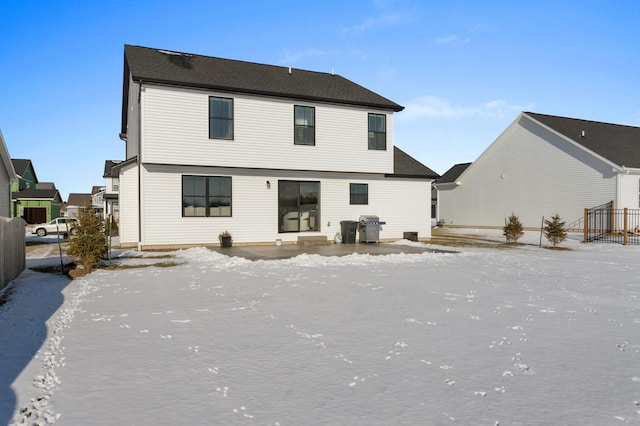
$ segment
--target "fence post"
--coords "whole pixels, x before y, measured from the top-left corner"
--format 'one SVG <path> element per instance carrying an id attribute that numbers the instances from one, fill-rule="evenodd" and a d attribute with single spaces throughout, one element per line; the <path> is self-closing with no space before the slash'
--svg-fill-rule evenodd
<path id="1" fill-rule="evenodd" d="M 623 245 L 627 245 L 628 243 L 628 208 L 625 207 L 623 210 L 624 217 L 623 220 L 624 226 L 624 230 Z"/>
<path id="2" fill-rule="evenodd" d="M 616 230 L 617 232 L 617 227 L 615 221 L 615 209 L 614 202 L 612 199 L 611 204 L 611 208 L 609 212 L 609 227 L 610 235 L 615 235 Z"/>
<path id="3" fill-rule="evenodd" d="M 588 225 L 589 227 L 588 220 L 588 209 L 586 208 L 584 208 L 584 222 L 583 239 L 583 243 L 587 243 L 588 241 Z"/>

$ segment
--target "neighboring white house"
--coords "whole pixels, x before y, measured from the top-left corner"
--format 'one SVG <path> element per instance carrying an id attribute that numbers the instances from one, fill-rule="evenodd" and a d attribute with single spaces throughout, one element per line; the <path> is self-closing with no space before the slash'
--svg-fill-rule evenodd
<path id="1" fill-rule="evenodd" d="M 10 157 L 1 130 L 0 133 L 0 217 L 11 217 L 12 196 L 11 186 L 13 182 L 17 182 L 18 178 L 17 177 Z"/>
<path id="2" fill-rule="evenodd" d="M 448 226 L 502 227 L 510 214 L 516 214 L 525 227 L 541 227 L 542 216 L 549 218 L 557 213 L 569 225 L 580 222 L 584 215 L 584 210 L 614 201 L 616 208 L 640 208 L 640 128 L 629 126 L 524 112 L 471 164 L 459 164 L 443 175 L 434 185 L 438 190 L 438 220 Z"/>
<path id="3" fill-rule="evenodd" d="M 103 199 L 103 210 L 105 219 L 111 216 L 117 221 L 119 220 L 119 178 L 117 169 L 113 167 L 123 161 L 113 160 L 106 160 L 104 170 L 103 177 L 105 180 Z"/>
<path id="4" fill-rule="evenodd" d="M 147 248 L 218 244 L 218 234 L 228 229 L 236 243 L 296 242 L 299 236 L 319 236 L 332 240 L 341 230 L 341 221 L 358 221 L 361 215 L 375 215 L 385 222 L 380 233 L 380 240 L 402 239 L 405 232 L 417 232 L 420 239 L 430 238 L 430 184 L 438 175 L 393 145 L 393 114 L 403 107 L 338 75 L 126 45 L 125 49 L 121 138 L 126 141 L 126 160 L 114 167 L 119 172 L 120 240 L 122 245 Z"/>
<path id="5" fill-rule="evenodd" d="M 92 194 L 86 193 L 69 193 L 66 209 L 66 216 L 72 218 L 77 218 L 81 209 L 85 207 L 93 207 L 93 198 Z"/>
<path id="6" fill-rule="evenodd" d="M 106 217 L 104 209 L 105 205 L 105 200 L 106 186 L 93 186 L 91 193 L 91 204 L 94 211 L 97 216 L 101 218 L 105 218 Z"/>

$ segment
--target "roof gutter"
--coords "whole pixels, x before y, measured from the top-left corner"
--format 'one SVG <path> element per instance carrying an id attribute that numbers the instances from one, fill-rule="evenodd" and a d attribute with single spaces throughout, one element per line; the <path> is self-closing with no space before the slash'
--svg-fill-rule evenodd
<path id="1" fill-rule="evenodd" d="M 629 168 L 623 165 L 621 166 L 614 166 L 613 168 L 613 172 L 627 175 L 631 174 L 636 175 L 636 174 L 640 174 L 640 168 Z"/>
<path id="2" fill-rule="evenodd" d="M 447 182 L 437 183 L 437 181 L 434 185 L 434 188 L 438 190 L 447 190 L 454 189 L 459 186 L 461 186 L 462 183 L 458 181 L 454 182 Z"/>

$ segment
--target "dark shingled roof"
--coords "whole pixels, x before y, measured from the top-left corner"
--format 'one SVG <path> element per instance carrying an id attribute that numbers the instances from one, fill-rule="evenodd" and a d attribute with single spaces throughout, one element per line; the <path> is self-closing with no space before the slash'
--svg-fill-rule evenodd
<path id="1" fill-rule="evenodd" d="M 306 100 L 310 100 L 364 106 L 396 111 L 401 111 L 403 107 L 365 88 L 338 75 L 294 69 L 289 72 L 289 68 L 192 54 L 183 53 L 130 45 L 125 45 L 125 73 L 127 68 L 135 81 L 143 81 L 209 89 L 227 92 L 247 93 Z"/>
<path id="2" fill-rule="evenodd" d="M 57 194 L 59 194 L 58 190 L 54 188 L 44 189 L 28 188 L 22 190 L 18 192 L 12 192 L 12 199 L 16 200 L 19 199 L 42 199 L 51 200 L 55 199 Z"/>
<path id="3" fill-rule="evenodd" d="M 121 160 L 106 160 L 104 169 L 103 178 L 115 177 L 119 176 L 118 172 L 113 170 L 113 166 L 121 163 L 123 161 Z"/>
<path id="4" fill-rule="evenodd" d="M 454 183 L 458 178 L 472 163 L 460 163 L 454 165 L 441 176 L 437 181 L 437 183 Z"/>
<path id="5" fill-rule="evenodd" d="M 394 147 L 394 171 L 393 175 L 387 175 L 393 177 L 410 177 L 431 179 L 435 179 L 439 177 L 439 175 L 397 147 Z"/>
<path id="6" fill-rule="evenodd" d="M 56 189 L 55 184 L 52 182 L 40 182 L 36 183 L 36 189 Z"/>
<path id="7" fill-rule="evenodd" d="M 528 116 L 579 144 L 615 164 L 632 168 L 640 168 L 640 127 L 636 127 L 616 124 L 592 121 L 525 112 Z"/>
<path id="8" fill-rule="evenodd" d="M 91 194 L 81 193 L 70 193 L 67 202 L 67 206 L 92 206 L 92 199 Z"/>
<path id="9" fill-rule="evenodd" d="M 31 163 L 31 160 L 25 159 L 11 159 L 15 171 L 17 175 L 21 176 L 25 176 L 24 175 L 27 169 Z"/>

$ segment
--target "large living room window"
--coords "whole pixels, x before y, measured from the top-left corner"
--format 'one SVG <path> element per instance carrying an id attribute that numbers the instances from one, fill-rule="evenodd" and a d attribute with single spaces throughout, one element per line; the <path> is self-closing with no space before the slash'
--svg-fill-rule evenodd
<path id="1" fill-rule="evenodd" d="M 182 217 L 230 217 L 232 204 L 231 187 L 231 177 L 199 176 L 182 176 Z"/>
<path id="2" fill-rule="evenodd" d="M 315 181 L 286 181 L 282 180 L 278 182 L 278 232 L 282 233 L 291 232 L 319 231 L 319 182 Z"/>
<path id="3" fill-rule="evenodd" d="M 350 183 L 350 204 L 355 205 L 368 205 L 368 184 Z"/>
<path id="4" fill-rule="evenodd" d="M 233 139 L 234 135 L 234 116 L 233 99 L 217 97 L 209 97 L 209 139 Z"/>
<path id="5" fill-rule="evenodd" d="M 369 113 L 368 116 L 368 149 L 373 150 L 386 150 L 386 115 L 382 114 L 377 114 Z"/>
<path id="6" fill-rule="evenodd" d="M 315 107 L 298 106 L 294 106 L 294 144 L 299 145 L 315 145 Z"/>

